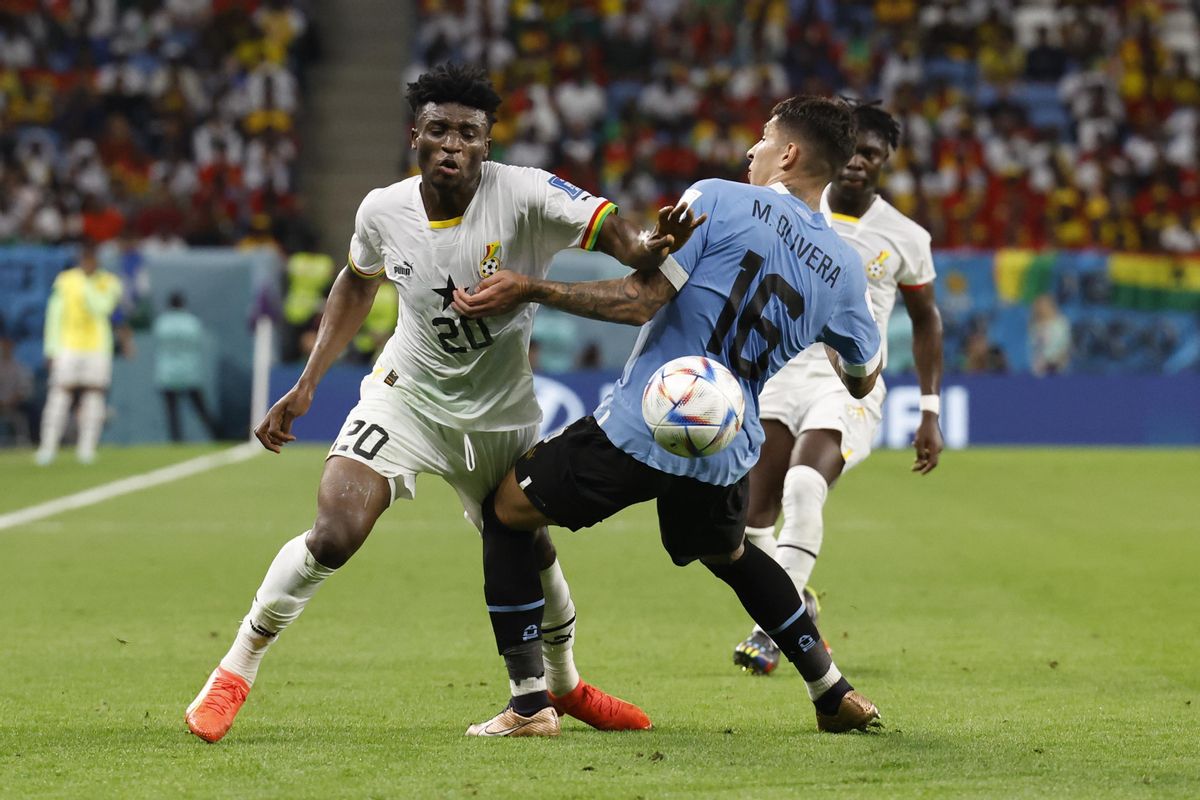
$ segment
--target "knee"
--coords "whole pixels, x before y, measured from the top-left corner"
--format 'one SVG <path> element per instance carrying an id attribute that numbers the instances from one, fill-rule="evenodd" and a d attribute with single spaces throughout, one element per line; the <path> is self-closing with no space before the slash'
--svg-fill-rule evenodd
<path id="1" fill-rule="evenodd" d="M 703 556 L 699 559 L 708 568 L 727 566 L 732 564 L 741 559 L 746 550 L 746 545 L 743 541 L 735 550 L 725 553 Z"/>
<path id="2" fill-rule="evenodd" d="M 746 551 L 746 543 L 742 542 L 735 551 L 724 553 L 717 553 L 713 555 L 701 555 L 700 563 L 707 567 L 708 571 L 723 581 L 730 573 L 730 568 L 741 560 Z"/>
<path id="3" fill-rule="evenodd" d="M 315 522 L 305 541 L 309 551 L 319 564 L 331 569 L 336 569 L 344 565 L 363 543 L 370 531 L 372 522 L 366 515 L 344 510 L 331 512 L 319 512 Z"/>
<path id="4" fill-rule="evenodd" d="M 518 509 L 501 487 L 488 495 L 482 503 L 482 513 L 485 529 L 491 528 L 496 531 L 532 533 L 534 528 L 525 528 L 521 523 Z M 544 539 L 549 540 L 548 534 Z"/>
<path id="5" fill-rule="evenodd" d="M 818 470 L 806 465 L 798 465 L 793 467 L 787 472 L 783 485 L 783 496 L 790 505 L 802 507 L 812 505 L 820 506 L 825 501 L 829 487 L 827 480 Z"/>
<path id="6" fill-rule="evenodd" d="M 775 488 L 764 492 L 751 491 L 747 512 L 747 525 L 754 527 L 773 527 L 782 512 L 780 495 L 783 489 L 783 481 L 774 484 Z"/>
<path id="7" fill-rule="evenodd" d="M 781 512 L 781 506 L 779 502 L 768 503 L 761 506 L 750 509 L 747 514 L 747 525 L 756 528 L 774 527 Z"/>

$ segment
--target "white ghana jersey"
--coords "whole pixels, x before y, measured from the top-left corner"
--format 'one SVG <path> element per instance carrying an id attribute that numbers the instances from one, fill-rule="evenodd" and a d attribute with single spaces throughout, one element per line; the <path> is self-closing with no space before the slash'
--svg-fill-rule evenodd
<path id="1" fill-rule="evenodd" d="M 466 431 L 504 431 L 538 424 L 542 415 L 534 394 L 528 349 L 535 306 L 528 303 L 510 314 L 478 320 L 462 318 L 451 308 L 453 288 L 469 288 L 501 268 L 543 278 L 555 253 L 570 246 L 593 248 L 601 225 L 616 206 L 547 172 L 484 161 L 479 187 L 463 215 L 457 219 L 430 222 L 419 193 L 420 175 L 368 192 L 357 213 L 349 255 L 351 268 L 364 277 L 385 276 L 397 285 L 400 303 L 397 325 L 370 377 L 393 387 L 401 400 L 433 420 Z"/>
<path id="2" fill-rule="evenodd" d="M 931 235 L 922 227 L 904 215 L 879 195 L 861 218 L 832 212 L 828 201 L 829 189 L 827 185 L 821 197 L 820 208 L 835 232 L 849 243 L 861 257 L 867 274 L 871 308 L 880 331 L 882 365 L 886 365 L 888 323 L 896 301 L 897 289 L 903 287 L 915 287 L 930 283 L 936 278 L 931 251 Z M 809 368 L 818 366 L 818 361 L 828 366 L 828 374 L 837 379 L 820 344 L 805 349 L 793 362 L 805 362 Z"/>

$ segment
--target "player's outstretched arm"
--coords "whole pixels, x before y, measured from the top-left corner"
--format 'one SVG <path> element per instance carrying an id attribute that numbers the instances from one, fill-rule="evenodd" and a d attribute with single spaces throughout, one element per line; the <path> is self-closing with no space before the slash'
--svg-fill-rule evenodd
<path id="1" fill-rule="evenodd" d="M 596 249 L 609 255 L 632 269 L 643 272 L 657 271 L 669 254 L 677 251 L 684 246 L 696 228 L 707 220 L 707 214 L 696 218 L 688 205 L 680 200 L 676 205 L 660 208 L 654 230 L 644 231 L 630 222 L 614 214 L 609 215 L 603 223 L 596 242 Z"/>
<path id="2" fill-rule="evenodd" d="M 660 270 L 665 259 L 688 241 L 693 231 L 707 219 L 707 214 L 696 218 L 686 203 L 681 202 L 673 206 L 661 208 L 653 231 L 644 231 L 615 215 L 609 215 L 601 228 L 596 248 L 636 270 L 632 274 L 620 279 L 569 283 L 535 278 L 502 270 L 484 280 L 470 293 L 457 289 L 454 294 L 454 307 L 463 316 L 475 318 L 507 313 L 523 303 L 535 302 L 583 317 L 639 326 L 646 323 L 676 293 L 676 289 Z"/>
<path id="3" fill-rule="evenodd" d="M 901 294 L 913 326 L 913 343 L 912 350 L 922 396 L 937 397 L 940 393 L 943 364 L 943 340 L 941 316 L 936 304 L 934 284 L 930 283 L 918 287 L 902 288 Z M 927 474 L 937 467 L 944 444 L 939 424 L 939 412 L 927 410 L 922 410 L 921 421 L 914 437 L 915 460 L 911 471 Z"/>
<path id="4" fill-rule="evenodd" d="M 582 282 L 562 282 L 535 278 L 502 269 L 481 282 L 472 294 L 460 289 L 455 290 L 453 306 L 462 316 L 475 318 L 505 314 L 523 303 L 536 302 L 579 316 L 606 321 L 640 326 L 649 320 L 677 291 L 661 272 L 634 272 L 624 278 Z"/>
<path id="5" fill-rule="evenodd" d="M 341 272 L 333 284 L 318 331 L 316 341 L 303 372 L 295 385 L 273 405 L 265 417 L 254 429 L 254 434 L 266 449 L 278 453 L 284 445 L 295 438 L 290 432 L 292 422 L 307 412 L 319 381 L 359 330 L 372 306 L 379 286 L 379 280 L 359 277 L 346 267 Z"/>

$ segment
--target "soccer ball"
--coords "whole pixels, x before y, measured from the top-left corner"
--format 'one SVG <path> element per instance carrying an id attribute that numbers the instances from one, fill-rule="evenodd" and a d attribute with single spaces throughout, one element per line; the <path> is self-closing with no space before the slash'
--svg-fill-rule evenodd
<path id="1" fill-rule="evenodd" d="M 697 356 L 685 356 L 668 362 L 655 372 L 646 385 L 642 400 L 642 415 L 656 442 L 671 453 L 688 458 L 710 456 L 723 450 L 735 437 L 742 427 L 745 403 L 742 387 L 725 366 L 709 358 Z"/>

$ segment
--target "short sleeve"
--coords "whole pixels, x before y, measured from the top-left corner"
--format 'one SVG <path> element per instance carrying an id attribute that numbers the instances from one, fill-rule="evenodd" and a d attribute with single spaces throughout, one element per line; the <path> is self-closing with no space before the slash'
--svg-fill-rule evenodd
<path id="1" fill-rule="evenodd" d="M 902 251 L 903 261 L 900 268 L 897 272 L 897 282 L 902 289 L 913 289 L 933 282 L 936 277 L 931 249 L 931 239 L 928 233 L 921 228 L 918 235 L 910 239 L 909 246 Z"/>
<path id="2" fill-rule="evenodd" d="M 383 274 L 385 265 L 381 250 L 381 242 L 379 236 L 372 223 L 373 198 L 378 190 L 372 190 L 364 199 L 357 210 L 355 221 L 355 229 L 351 239 L 348 257 L 348 264 L 355 273 L 364 278 L 374 278 Z"/>
<path id="3" fill-rule="evenodd" d="M 527 179 L 533 182 L 534 208 L 538 211 L 542 221 L 542 234 L 559 248 L 578 247 L 588 250 L 594 249 L 604 220 L 617 211 L 617 206 L 606 199 L 591 194 L 560 177 L 542 170 L 527 169 Z"/>
<path id="4" fill-rule="evenodd" d="M 680 290 L 698 263 L 707 246 L 709 229 L 713 222 L 714 217 L 713 212 L 716 206 L 717 184 L 712 181 L 701 181 L 688 188 L 681 197 L 679 201 L 686 203 L 696 218 L 706 213 L 709 219 L 695 230 L 685 245 L 673 254 L 663 265 L 663 271 L 676 290 Z"/>
<path id="5" fill-rule="evenodd" d="M 842 357 L 842 367 L 846 374 L 860 377 L 871 374 L 879 364 L 881 358 L 879 329 L 872 311 L 865 273 L 861 266 L 861 259 L 851 248 L 845 247 L 844 252 L 848 261 L 852 259 L 856 268 L 844 269 L 840 275 L 848 277 L 848 282 L 842 289 L 835 308 L 818 339 L 833 348 Z"/>

